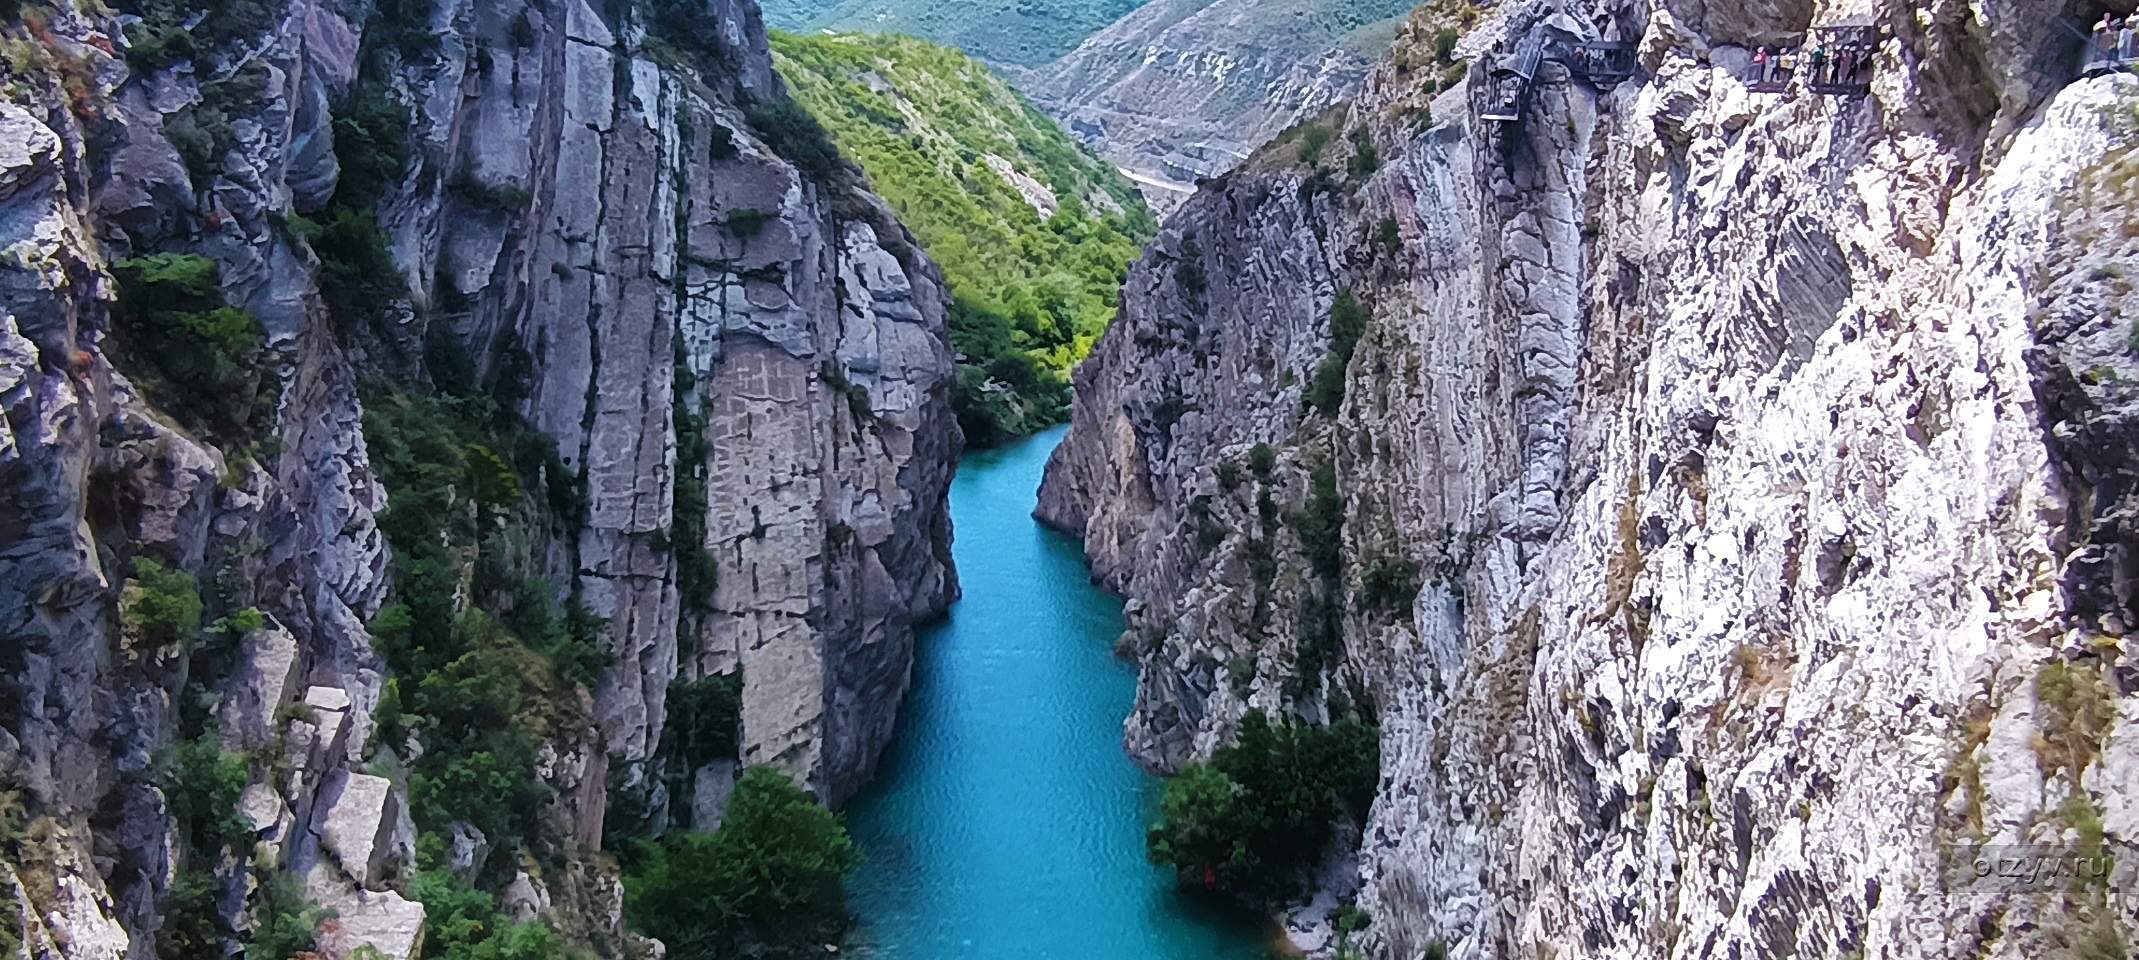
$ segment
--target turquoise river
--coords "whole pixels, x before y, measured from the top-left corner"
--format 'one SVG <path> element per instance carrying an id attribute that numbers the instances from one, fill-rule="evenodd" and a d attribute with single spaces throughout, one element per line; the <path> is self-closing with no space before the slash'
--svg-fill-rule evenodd
<path id="1" fill-rule="evenodd" d="M 954 551 L 965 594 L 945 622 L 922 633 L 911 691 L 877 779 L 849 808 L 848 824 L 865 860 L 849 885 L 859 954 L 881 960 L 1251 960 L 1264 954 L 1262 924 L 1178 893 L 1169 874 L 1144 860 L 1142 833 L 1156 802 L 1158 783 L 1130 762 L 1120 745 L 1121 724 L 1134 697 L 1134 669 L 1110 654 L 1121 627 L 1120 601 L 1091 585 L 1076 542 L 1040 526 L 1029 516 L 1046 458 L 1062 435 L 1058 429 L 1003 449 L 967 452 L 953 484 Z"/>

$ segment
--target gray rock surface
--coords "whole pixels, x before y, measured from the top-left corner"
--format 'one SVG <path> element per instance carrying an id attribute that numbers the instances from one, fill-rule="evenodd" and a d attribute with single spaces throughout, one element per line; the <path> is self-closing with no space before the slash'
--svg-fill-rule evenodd
<path id="1" fill-rule="evenodd" d="M 122 19 L 99 5 L 62 2 L 49 19 L 50 42 L 78 72 L 13 72 L 0 112 L 0 637 L 0 787 L 22 786 L 32 816 L 53 821 L 26 859 L 40 958 L 153 957 L 161 903 L 181 858 L 153 760 L 178 735 L 182 701 L 207 691 L 226 746 L 251 758 L 241 811 L 263 845 L 226 856 L 221 904 L 234 916 L 260 875 L 281 868 L 339 915 L 321 953 L 344 958 L 369 945 L 398 960 L 419 951 L 424 910 L 403 894 L 414 838 L 400 768 L 422 742 L 381 743 L 374 718 L 388 674 L 366 625 L 390 598 L 389 549 L 374 519 L 387 505 L 366 446 L 358 381 L 490 391 L 556 444 L 571 505 L 526 548 L 538 576 L 603 619 L 610 666 L 587 698 L 545 729 L 534 773 L 558 793 L 543 827 L 565 862 L 523 899 L 575 942 L 605 955 L 650 956 L 659 946 L 624 932 L 614 862 L 598 857 L 612 769 L 652 759 L 672 678 L 745 668 L 741 762 L 778 764 L 830 803 L 840 803 L 871 775 L 906 686 L 914 628 L 955 596 L 945 499 L 960 440 L 950 409 L 945 293 L 936 269 L 851 169 L 800 170 L 750 127 L 746 106 L 781 94 L 753 3 L 710 0 L 704 18 L 722 69 L 706 77 L 648 48 L 628 5 L 439 0 L 432 21 L 436 54 L 385 68 L 384 94 L 411 107 L 414 165 L 376 210 L 412 292 L 375 329 L 330 316 L 297 213 L 319 213 L 339 187 L 332 107 L 357 79 L 367 3 L 291 0 L 279 24 L 192 64 L 141 75 L 126 62 Z M 250 451 L 218 449 L 155 409 L 114 322 L 113 260 L 163 250 L 214 260 L 227 302 L 252 311 L 265 331 L 273 415 Z M 196 575 L 210 619 L 257 607 L 266 629 L 160 645 L 126 616 L 143 598 L 133 574 L 141 557 Z M 207 77 L 259 78 L 258 100 L 228 104 L 229 149 L 192 172 L 174 143 L 179 114 L 200 101 Z M 698 472 L 718 583 L 682 597 L 675 554 L 677 471 Z M 677 425 L 703 425 L 704 463 L 677 463 Z M 479 876 L 486 844 L 536 838 L 468 838 L 458 868 Z M 228 660 L 187 655 L 209 643 L 228 644 Z"/>
<path id="2" fill-rule="evenodd" d="M 1358 856 L 1365 956 L 1413 959 L 1437 942 L 1453 957 L 2039 957 L 2130 939 L 2139 911 L 2126 895 L 2016 892 L 1946 870 L 1980 843 L 2132 843 L 2128 533 L 2131 396 L 2129 195 L 2121 185 L 2139 85 L 2126 76 L 2069 83 L 2046 69 L 2066 36 L 2052 19 L 2003 4 L 1626 4 L 1596 0 L 1564 11 L 1585 29 L 1640 27 L 1643 75 L 1611 92 L 1546 83 L 1518 131 L 1476 120 L 1484 78 L 1431 102 L 1432 128 L 1410 122 L 1427 104 L 1391 63 L 1378 67 L 1345 122 L 1381 145 L 1370 176 L 1341 170 L 1313 179 L 1281 144 L 1201 192 L 1130 275 L 1122 317 L 1079 376 L 1074 426 L 1049 468 L 1037 515 L 1083 535 L 1096 577 L 1130 596 L 1126 647 L 1142 667 L 1126 745 L 1159 770 L 1208 755 L 1250 706 L 1312 720 L 1363 707 L 1380 719 L 1382 777 Z M 1757 38 L 1866 13 L 1886 31 L 1869 97 L 1748 94 L 1729 68 Z M 1339 289 L 1371 311 L 1333 416 L 1303 411 Z M 1332 464 L 1342 520 L 1339 590 L 1319 586 L 1298 528 L 1314 463 Z M 1522 30 L 1545 10 L 1511 3 L 1504 27 Z"/>
<path id="3" fill-rule="evenodd" d="M 1200 179 L 1223 173 L 1271 136 L 1356 94 L 1373 59 L 1366 51 L 1384 45 L 1388 34 L 1368 27 L 1357 37 L 1347 34 L 1361 20 L 1402 15 L 1407 6 L 1397 2 L 1339 4 L 1318 0 L 1153 0 L 1135 8 L 1051 64 L 1011 72 L 1014 79 L 1043 109 L 1135 180 L 1155 212 L 1163 216 L 1184 203 Z"/>

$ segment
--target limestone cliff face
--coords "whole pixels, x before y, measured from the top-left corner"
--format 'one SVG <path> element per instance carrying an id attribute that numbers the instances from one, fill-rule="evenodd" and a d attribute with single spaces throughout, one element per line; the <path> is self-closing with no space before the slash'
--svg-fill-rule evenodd
<path id="1" fill-rule="evenodd" d="M 370 328 L 330 316 L 316 259 L 291 217 L 324 207 L 338 180 L 332 110 L 355 82 L 369 4 L 297 0 L 205 66 L 142 71 L 129 64 L 123 22 L 98 4 L 40 9 L 29 44 L 11 48 L 0 118 L 0 676 L 0 791 L 26 805 L 29 826 L 0 881 L 31 957 L 152 957 L 177 843 L 154 760 L 175 735 L 181 700 L 211 690 L 224 746 L 255 760 L 240 810 L 261 846 L 235 855 L 299 875 L 308 894 L 339 913 L 321 952 L 341 957 L 369 944 L 398 959 L 417 953 L 423 910 L 403 894 L 415 840 L 404 786 L 371 763 L 373 715 L 388 674 L 366 624 L 389 598 L 391 553 L 374 520 L 388 504 L 365 443 L 360 382 L 421 385 L 463 374 L 555 443 L 560 465 L 533 572 L 598 615 L 609 664 L 585 704 L 550 731 L 538 761 L 566 864 L 520 873 L 502 900 L 513 915 L 546 914 L 567 937 L 611 956 L 648 948 L 621 932 L 614 870 L 594 855 L 612 783 L 660 806 L 662 788 L 630 773 L 657 748 L 669 680 L 743 671 L 740 761 L 777 764 L 836 804 L 869 777 L 907 683 L 914 622 L 939 613 L 956 592 L 945 499 L 960 440 L 949 407 L 944 295 L 936 269 L 850 169 L 797 166 L 744 117 L 747 106 L 781 99 L 754 4 L 712 0 L 703 15 L 720 71 L 697 69 L 647 41 L 628 4 L 438 1 L 427 24 L 400 26 L 436 40 L 431 54 L 391 61 L 381 82 L 388 96 L 412 107 L 413 164 L 376 207 L 411 293 Z M 163 250 L 200 254 L 218 265 L 222 299 L 257 316 L 266 335 L 272 409 L 264 439 L 241 456 L 179 428 L 114 361 L 114 260 Z M 265 623 L 233 632 L 227 674 L 187 675 L 194 639 L 156 643 L 127 612 L 144 558 L 197 575 L 211 615 L 257 607 Z M 205 177 L 189 176 L 173 117 L 239 72 L 262 78 L 262 96 L 229 104 L 229 147 Z M 682 596 L 676 554 L 678 471 L 702 478 L 704 543 L 718 574 L 700 596 Z M 702 463 L 679 462 L 676 424 L 702 425 Z M 219 894 L 221 913 L 244 929 L 247 886 Z M 488 847 L 455 831 L 456 870 Z"/>
<path id="2" fill-rule="evenodd" d="M 1230 169 L 1260 143 L 1304 117 L 1312 116 L 1356 93 L 1371 62 L 1345 41 L 1353 23 L 1340 21 L 1340 14 L 1361 14 L 1368 20 L 1400 14 L 1408 5 L 1398 2 L 1341 5 L 1312 0 L 1217 0 L 1153 0 L 1122 17 L 1056 61 L 1021 74 L 1019 86 L 1103 156 L 1135 177 L 1155 210 L 1166 214 L 1184 202 L 1198 180 Z"/>
<path id="3" fill-rule="evenodd" d="M 1409 959 L 1437 941 L 1454 957 L 2047 956 L 2130 938 L 2135 904 L 2098 888 L 2025 890 L 1968 874 L 1970 844 L 2132 842 L 2139 703 L 2130 698 L 2132 390 L 2129 143 L 2139 86 L 2127 77 L 2066 82 L 2079 51 L 2042 5 L 2011 3 L 1567 3 L 1562 25 L 1640 37 L 1640 75 L 1600 94 L 1548 68 L 1523 126 L 1499 129 L 1475 118 L 1485 78 L 1423 103 L 1402 51 L 1372 74 L 1323 166 L 1344 170 L 1352 132 L 1380 146 L 1371 171 L 1310 174 L 1282 142 L 1192 199 L 1129 279 L 1123 315 L 1079 377 L 1074 426 L 1050 466 L 1037 515 L 1083 535 L 1097 578 L 1130 596 L 1127 647 L 1143 668 L 1127 746 L 1159 770 L 1207 755 L 1251 706 L 1313 719 L 1353 708 L 1379 717 L 1383 771 L 1356 863 L 1368 955 Z M 1752 45 L 1855 16 L 1881 27 L 1877 80 L 1864 100 L 1748 94 L 1740 81 Z M 1328 317 L 1340 290 L 1371 311 L 1331 416 L 1302 405 L 1332 339 Z M 1341 518 L 1340 571 L 1323 578 L 1300 531 L 1324 464 Z M 1513 4 L 1462 42 L 1465 55 L 1487 56 L 1552 11 Z"/>

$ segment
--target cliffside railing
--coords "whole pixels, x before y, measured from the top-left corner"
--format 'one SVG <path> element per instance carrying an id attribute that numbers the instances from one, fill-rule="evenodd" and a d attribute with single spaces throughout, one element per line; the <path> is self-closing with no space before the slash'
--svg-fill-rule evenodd
<path id="1" fill-rule="evenodd" d="M 1544 38 L 1541 32 L 1534 29 L 1517 44 L 1513 52 L 1496 63 L 1493 72 L 1493 99 L 1481 115 L 1483 119 L 1507 123 L 1517 123 L 1521 121 L 1537 69 L 1543 58 Z"/>
<path id="2" fill-rule="evenodd" d="M 2085 36 L 2084 54 L 2079 76 L 2089 77 L 2118 72 L 2139 72 L 2139 11 L 2120 20 L 2107 13 L 2093 25 L 2091 35 Z"/>
<path id="3" fill-rule="evenodd" d="M 1498 61 L 1493 68 L 1491 99 L 1481 115 L 1482 119 L 1506 123 L 1518 123 L 1522 120 L 1539 67 L 1548 59 L 1564 64 L 1572 77 L 1599 89 L 1608 89 L 1631 77 L 1636 72 L 1635 49 L 1632 43 L 1599 40 L 1571 41 L 1549 37 L 1542 26 L 1534 28 L 1519 41 L 1512 52 Z"/>
<path id="4" fill-rule="evenodd" d="M 1807 80 L 1807 87 L 1815 93 L 1834 96 L 1861 96 L 1869 92 L 1873 60 L 1877 52 L 1878 29 L 1870 23 L 1854 23 L 1815 28 L 1812 48 L 1803 61 L 1811 72 Z"/>
<path id="5" fill-rule="evenodd" d="M 1608 89 L 1629 78 L 1635 73 L 1635 48 L 1632 43 L 1611 41 L 1579 41 L 1564 45 L 1555 58 L 1566 64 L 1574 77 L 1600 89 Z"/>
<path id="6" fill-rule="evenodd" d="M 1810 92 L 1829 96 L 1852 97 L 1868 95 L 1878 47 L 1878 27 L 1868 22 L 1834 24 L 1815 28 L 1806 46 L 1762 46 L 1754 52 L 1751 72 L 1743 79 L 1749 92 L 1767 94 L 1786 93 L 1792 80 L 1802 72 L 1802 82 Z"/>

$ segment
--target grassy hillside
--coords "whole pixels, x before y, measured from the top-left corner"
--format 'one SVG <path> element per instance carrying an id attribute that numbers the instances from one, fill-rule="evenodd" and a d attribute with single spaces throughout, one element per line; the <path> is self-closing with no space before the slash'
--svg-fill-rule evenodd
<path id="1" fill-rule="evenodd" d="M 1067 52 L 1084 39 L 1142 4 L 1146 0 L 765 0 L 761 5 L 769 26 L 790 30 L 835 29 L 911 35 L 960 48 L 989 61 L 1031 65 L 1042 64 Z"/>
<path id="2" fill-rule="evenodd" d="M 1044 427 L 1067 416 L 1067 375 L 1114 317 L 1121 278 L 1156 225 L 1135 189 L 975 60 L 953 50 L 910 38 L 868 35 L 800 36 L 775 33 L 772 42 L 778 68 L 798 99 L 816 116 L 941 266 L 954 297 L 952 340 L 961 357 L 955 400 L 970 443 L 985 445 Z"/>

